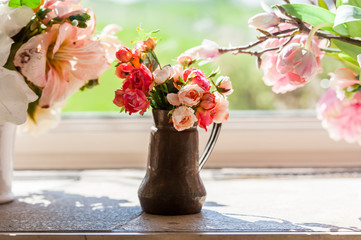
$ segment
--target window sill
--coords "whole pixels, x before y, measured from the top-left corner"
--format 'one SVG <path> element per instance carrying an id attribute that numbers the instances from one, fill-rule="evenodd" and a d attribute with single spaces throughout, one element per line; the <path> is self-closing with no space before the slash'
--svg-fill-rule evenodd
<path id="1" fill-rule="evenodd" d="M 327 132 L 321 127 L 321 123 L 312 113 L 301 111 L 296 111 L 297 115 L 274 112 L 253 111 L 249 112 L 233 112 L 228 122 L 223 125 L 221 134 L 214 150 L 206 166 L 211 168 L 228 167 L 361 167 L 361 147 L 357 144 L 349 144 L 345 142 L 336 142 L 330 139 Z M 65 118 L 58 127 L 47 134 L 36 137 L 29 135 L 17 136 L 15 151 L 15 169 L 84 169 L 145 167 L 149 140 L 149 133 L 152 122 L 150 116 L 141 118 L 127 117 L 115 117 L 97 118 L 89 117 Z M 200 129 L 200 146 L 204 146 L 210 133 Z"/>
<path id="2" fill-rule="evenodd" d="M 246 239 L 258 240 L 307 239 L 328 240 L 361 239 L 360 205 L 361 187 L 361 169 L 335 169 L 223 169 L 202 171 L 202 177 L 207 190 L 207 200 L 201 213 L 182 216 L 162 216 L 142 214 L 137 197 L 137 189 L 144 174 L 144 170 L 126 169 L 122 170 L 52 171 L 15 171 L 14 192 L 17 197 L 14 202 L 0 206 L 0 239 L 64 239 L 64 235 L 68 239 L 168 239 L 172 240 L 185 239 Z"/>

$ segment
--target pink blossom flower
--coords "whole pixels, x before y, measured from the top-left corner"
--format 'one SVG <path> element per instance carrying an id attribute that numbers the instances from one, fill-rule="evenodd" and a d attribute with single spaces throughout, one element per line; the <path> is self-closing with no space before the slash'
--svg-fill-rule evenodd
<path id="1" fill-rule="evenodd" d="M 351 99 L 345 99 L 341 100 L 337 98 L 337 94 L 335 90 L 329 89 L 322 97 L 319 102 L 317 106 L 318 117 L 322 120 L 322 124 L 324 128 L 328 130 L 329 134 L 332 139 L 337 140 L 343 139 L 349 142 L 357 142 L 361 145 L 361 92 L 357 92 Z"/>
<path id="2" fill-rule="evenodd" d="M 170 93 L 168 94 L 167 95 L 167 99 L 170 104 L 174 106 L 178 106 L 181 105 L 181 102 L 180 102 L 178 94 L 174 93 Z"/>
<path id="3" fill-rule="evenodd" d="M 142 91 L 148 95 L 149 91 L 153 88 L 154 85 L 153 76 L 149 69 L 143 65 L 139 67 L 131 70 L 130 75 L 126 77 L 126 79 L 123 84 L 123 89 L 138 89 Z"/>
<path id="4" fill-rule="evenodd" d="M 205 110 L 212 110 L 216 105 L 216 98 L 214 94 L 209 92 L 205 92 L 207 93 L 204 93 L 201 99 L 200 107 L 204 109 Z"/>
<path id="5" fill-rule="evenodd" d="M 204 72 L 194 67 L 186 69 L 183 73 L 183 80 L 188 83 L 192 84 L 196 84 L 200 87 L 205 91 L 210 91 L 211 85 L 210 81 L 208 80 L 204 74 Z"/>
<path id="6" fill-rule="evenodd" d="M 214 114 L 214 122 L 219 123 L 221 123 L 227 121 L 229 116 L 228 108 L 229 104 L 228 100 L 224 97 L 218 94 L 216 96 L 216 105 L 214 109 L 212 111 Z"/>
<path id="7" fill-rule="evenodd" d="M 94 18 L 92 18 L 88 27 L 91 29 L 81 29 L 66 22 L 61 24 L 55 24 L 44 33 L 34 36 L 27 42 L 23 44 L 17 52 L 14 59 L 14 64 L 25 77 L 31 82 L 42 89 L 42 95 L 39 101 L 39 105 L 44 108 L 50 107 L 56 102 L 60 102 L 64 100 L 75 92 L 89 80 L 99 78 L 105 70 L 110 67 L 105 55 L 105 51 L 99 42 L 88 39 L 93 32 L 93 25 Z"/>
<path id="8" fill-rule="evenodd" d="M 276 93 L 286 93 L 286 92 L 295 90 L 297 88 L 304 86 L 304 84 L 294 84 L 294 82 L 289 81 L 287 75 L 279 73 L 276 68 L 276 65 L 278 57 L 277 55 L 268 55 L 262 62 L 261 68 L 262 68 L 264 72 L 263 79 L 264 83 L 268 86 L 272 86 L 272 91 Z"/>
<path id="9" fill-rule="evenodd" d="M 217 79 L 216 83 L 218 90 L 221 94 L 225 95 L 229 95 L 233 93 L 233 91 L 232 84 L 229 77 L 227 76 L 221 76 Z"/>
<path id="10" fill-rule="evenodd" d="M 336 69 L 335 73 L 330 73 L 331 78 L 330 79 L 330 87 L 335 90 L 339 99 L 342 100 L 345 98 L 345 90 L 346 88 L 356 84 L 360 84 L 360 82 L 356 77 L 358 76 L 350 69 L 346 68 Z"/>
<path id="11" fill-rule="evenodd" d="M 199 104 L 204 92 L 204 90 L 197 85 L 194 85 L 190 84 L 192 85 L 187 85 L 180 89 L 178 93 L 179 101 L 183 104 L 187 106 L 194 106 Z"/>
<path id="12" fill-rule="evenodd" d="M 205 61 L 203 61 L 199 64 L 201 65 L 212 60 L 220 55 L 219 51 L 219 47 L 218 44 L 210 40 L 205 39 L 200 46 L 197 46 L 187 50 L 178 57 L 177 60 L 180 64 L 184 65 L 185 62 L 187 66 L 188 65 L 194 60 L 203 59 L 205 59 Z"/>
<path id="13" fill-rule="evenodd" d="M 180 106 L 175 109 L 172 115 L 173 126 L 174 126 L 176 130 L 181 131 L 189 128 L 192 127 L 197 120 L 196 116 L 194 114 L 194 110 L 191 108 L 184 106 Z"/>
<path id="14" fill-rule="evenodd" d="M 173 68 L 170 66 L 164 66 L 162 69 L 158 69 L 153 72 L 154 81 L 158 84 L 162 84 L 163 83 L 169 79 L 173 77 L 174 73 Z"/>
<path id="15" fill-rule="evenodd" d="M 262 29 L 266 30 L 266 29 L 277 26 L 280 22 L 279 19 L 274 12 L 264 12 L 266 13 L 261 13 L 257 14 L 251 18 L 249 19 L 248 23 L 250 27 Z"/>
<path id="16" fill-rule="evenodd" d="M 295 43 L 291 43 L 282 49 L 278 57 L 276 68 L 279 73 L 283 74 L 287 74 L 290 82 L 297 84 L 302 84 L 309 81 L 314 77 L 318 70 L 318 65 L 314 54 L 310 51 L 304 48 L 301 44 Z"/>
<path id="17" fill-rule="evenodd" d="M 96 36 L 97 40 L 101 43 L 102 46 L 105 51 L 106 57 L 108 61 L 108 63 L 112 63 L 116 60 L 116 56 L 115 56 L 117 51 L 121 46 L 119 39 L 114 35 L 121 30 L 121 27 L 115 24 L 109 24 L 103 28 L 100 35 Z"/>
<path id="18" fill-rule="evenodd" d="M 211 111 L 206 110 L 202 108 L 197 108 L 196 114 L 198 125 L 201 128 L 205 129 L 207 132 L 207 127 L 214 122 L 213 121 L 213 120 L 215 116 Z"/>
<path id="19" fill-rule="evenodd" d="M 317 73 L 322 72 L 321 59 L 323 56 L 319 48 L 317 39 L 313 39 L 310 45 L 310 49 L 304 58 L 301 57 L 302 61 L 298 62 L 291 57 L 291 51 L 286 51 L 289 55 L 282 51 L 284 55 L 282 57 L 273 52 L 267 54 L 265 59 L 262 62 L 261 68 L 263 69 L 264 73 L 263 79 L 266 85 L 272 86 L 272 90 L 276 93 L 283 93 L 295 90 L 295 89 L 303 86 L 314 77 Z M 268 48 L 280 46 L 287 40 L 285 39 L 280 40 L 278 39 L 268 39 L 263 45 L 264 48 Z M 306 45 L 307 35 L 297 35 L 292 41 L 290 45 L 294 43 Z M 301 53 L 296 54 L 296 57 L 300 60 Z M 278 66 L 278 61 L 280 61 L 280 66 Z M 292 57 L 295 57 L 294 52 L 293 53 Z M 310 59 L 310 62 L 306 61 Z"/>
<path id="20" fill-rule="evenodd" d="M 139 111 L 141 115 L 145 112 L 150 105 L 150 101 L 148 101 L 146 96 L 143 91 L 142 91 L 138 89 L 125 89 L 123 97 L 123 101 L 126 113 L 127 112 L 129 112 L 129 116 L 130 115 Z"/>

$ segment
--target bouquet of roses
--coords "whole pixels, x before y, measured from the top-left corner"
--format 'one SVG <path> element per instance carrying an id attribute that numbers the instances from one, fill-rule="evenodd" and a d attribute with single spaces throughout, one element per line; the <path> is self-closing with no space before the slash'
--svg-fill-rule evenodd
<path id="1" fill-rule="evenodd" d="M 28 126 L 43 125 L 47 128 L 53 126 L 53 121 L 59 118 L 60 110 L 67 98 L 81 88 L 85 88 L 94 85 L 105 70 L 109 68 L 111 62 L 116 59 L 112 57 L 120 46 L 119 40 L 113 36 L 119 29 L 116 25 L 107 26 L 99 36 L 93 36 L 95 28 L 95 17 L 92 11 L 88 9 L 83 9 L 78 0 L 48 0 L 41 2 L 37 0 L 20 1 L 16 0 L 0 2 L 1 19 L 0 28 L 1 56 L 0 79 L 0 124 L 7 122 L 22 124 L 28 119 Z"/>
<path id="2" fill-rule="evenodd" d="M 207 77 L 202 70 L 191 66 L 199 60 L 206 58 L 203 53 L 204 49 L 201 47 L 197 47 L 190 50 L 193 54 L 192 56 L 183 54 L 177 58 L 179 64 L 172 66 L 169 65 L 161 66 L 154 51 L 157 39 L 150 36 L 150 34 L 145 34 L 144 41 L 135 42 L 135 49 L 130 49 L 125 46 L 121 47 L 116 56 L 119 62 L 116 68 L 116 74 L 119 78 L 124 79 L 121 89 L 115 90 L 114 104 L 126 112 L 130 114 L 139 112 L 141 115 L 151 106 L 152 109 L 169 110 L 174 127 L 179 131 L 192 127 L 196 121 L 200 127 L 206 130 L 208 126 L 214 122 L 219 123 L 226 121 L 228 118 L 228 107 L 229 103 L 226 96 L 232 93 L 232 86 L 229 77 L 221 76 L 214 81 L 217 71 L 211 73 Z"/>
<path id="3" fill-rule="evenodd" d="M 360 81 L 361 61 L 361 0 L 319 0 L 313 4 L 292 4 L 289 0 L 285 0 L 286 4 L 271 7 L 263 6 L 265 12 L 253 16 L 248 22 L 251 27 L 256 28 L 260 35 L 256 41 L 244 46 L 221 48 L 214 44 L 203 43 L 201 47 L 215 52 L 212 58 L 228 52 L 236 54 L 248 54 L 256 57 L 258 66 L 264 71 L 263 79 L 266 85 L 272 86 L 272 90 L 276 93 L 285 93 L 301 87 L 313 80 L 318 73 L 322 72 L 322 58 L 326 55 L 336 58 L 344 64 L 344 68 L 336 69 L 330 76 L 328 83 L 329 89 L 322 97 L 317 106 L 318 115 L 323 125 L 330 132 L 330 137 L 336 140 L 343 139 L 349 142 L 357 142 L 361 144 L 361 85 Z"/>

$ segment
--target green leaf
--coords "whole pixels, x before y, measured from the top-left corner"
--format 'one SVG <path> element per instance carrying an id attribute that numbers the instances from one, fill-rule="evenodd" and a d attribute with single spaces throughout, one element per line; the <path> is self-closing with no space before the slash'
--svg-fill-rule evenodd
<path id="1" fill-rule="evenodd" d="M 10 0 L 8 4 L 9 7 L 13 7 L 17 8 L 15 7 L 27 6 L 33 9 L 37 8 L 41 3 L 41 0 Z"/>
<path id="2" fill-rule="evenodd" d="M 341 0 L 336 0 L 336 7 L 338 7 L 342 5 L 343 5 L 343 1 Z"/>
<path id="3" fill-rule="evenodd" d="M 318 5 L 323 8 L 326 9 L 328 9 L 328 7 L 326 3 L 325 4 L 324 0 L 318 0 Z"/>
<path id="4" fill-rule="evenodd" d="M 332 42 L 334 44 L 342 51 L 346 54 L 350 56 L 352 58 L 357 61 L 357 55 L 361 54 L 361 46 L 359 46 L 352 44 L 348 43 L 333 39 Z"/>
<path id="5" fill-rule="evenodd" d="M 361 37 L 361 8 L 355 6 L 347 5 L 343 5 L 339 7 L 338 6 L 334 23 L 334 30 L 338 32 L 343 35 L 348 35 L 352 37 Z"/>
<path id="6" fill-rule="evenodd" d="M 361 7 L 361 1 L 359 0 L 343 0 L 343 1 L 341 0 L 342 4 L 340 5 L 350 5 L 358 7 Z"/>
<path id="7" fill-rule="evenodd" d="M 305 22 L 313 26 L 317 26 L 317 25 L 325 23 L 329 23 L 330 25 L 334 25 L 335 16 L 337 16 L 333 13 L 321 7 L 313 5 L 301 4 L 284 4 L 286 5 L 281 5 L 286 11 L 289 14 L 300 19 Z M 339 35 L 332 27 L 323 27 L 322 29 L 330 32 L 331 33 Z"/>

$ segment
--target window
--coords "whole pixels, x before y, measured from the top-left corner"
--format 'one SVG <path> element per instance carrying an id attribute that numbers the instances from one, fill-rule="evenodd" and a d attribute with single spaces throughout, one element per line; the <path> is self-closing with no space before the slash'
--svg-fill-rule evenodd
<path id="1" fill-rule="evenodd" d="M 230 76 L 236 91 L 230 98 L 232 112 L 230 119 L 224 126 L 216 148 L 206 166 L 211 167 L 270 167 L 289 166 L 293 167 L 306 166 L 359 166 L 358 156 L 361 150 L 357 144 L 337 143 L 329 139 L 326 131 L 321 128 L 321 123 L 316 119 L 313 108 L 323 90 L 318 85 L 320 81 L 314 81 L 306 87 L 284 95 L 276 95 L 262 82 L 262 73 L 256 69 L 255 58 L 242 55 L 234 56 L 228 54 L 219 58 L 215 63 L 204 66 L 206 73 L 219 64 L 222 74 Z M 42 136 L 21 135 L 17 138 L 15 168 L 23 169 L 56 168 L 56 169 L 83 168 L 145 167 L 150 128 L 152 120 L 149 114 L 142 118 L 118 113 L 117 107 L 112 104 L 113 93 L 120 85 L 121 80 L 114 76 L 114 67 L 101 78 L 99 86 L 91 90 L 76 93 L 69 101 L 64 110 L 63 120 L 59 127 Z M 199 44 L 207 37 L 223 46 L 245 44 L 255 39 L 256 32 L 247 26 L 248 18 L 261 11 L 258 1 L 238 0 L 181 0 L 173 1 L 159 0 L 155 1 L 137 0 L 84 0 L 83 5 L 93 9 L 97 15 L 98 31 L 110 23 L 116 23 L 124 28 L 118 35 L 125 45 L 130 45 L 130 41 L 136 39 L 137 35 L 135 29 L 140 26 L 148 32 L 160 28 L 160 42 L 156 50 L 162 64 L 174 64 L 177 56 L 185 50 Z M 205 144 L 208 134 L 201 131 L 201 147 Z M 266 1 L 270 5 L 280 1 Z M 320 74 L 319 80 L 328 76 Z M 288 110 L 290 109 L 309 109 L 307 110 Z M 331 63 L 327 68 L 334 68 Z"/>

